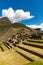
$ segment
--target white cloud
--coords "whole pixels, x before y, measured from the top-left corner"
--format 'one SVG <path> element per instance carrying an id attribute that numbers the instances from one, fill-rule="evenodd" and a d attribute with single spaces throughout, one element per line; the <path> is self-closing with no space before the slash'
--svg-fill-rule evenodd
<path id="1" fill-rule="evenodd" d="M 38 28 L 42 28 L 40 29 L 43 30 L 43 23 L 39 24 L 41 25 L 26 25 L 26 26 L 34 29 Z"/>
<path id="2" fill-rule="evenodd" d="M 0 17 L 5 17 L 9 18 L 9 19 L 12 23 L 17 22 L 22 20 L 26 20 L 29 19 L 34 18 L 34 16 L 29 14 L 31 13 L 29 11 L 25 12 L 23 12 L 25 11 L 21 9 L 19 10 L 13 10 L 11 7 L 7 9 L 3 9 L 2 12 L 2 16 Z"/>

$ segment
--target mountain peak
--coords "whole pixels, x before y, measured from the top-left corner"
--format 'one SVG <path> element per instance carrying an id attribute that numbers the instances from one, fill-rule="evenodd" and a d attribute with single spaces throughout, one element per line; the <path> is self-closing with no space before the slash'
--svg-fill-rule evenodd
<path id="1" fill-rule="evenodd" d="M 11 24 L 8 18 L 6 17 L 2 17 L 4 18 L 0 18 L 0 26 L 7 26 Z"/>

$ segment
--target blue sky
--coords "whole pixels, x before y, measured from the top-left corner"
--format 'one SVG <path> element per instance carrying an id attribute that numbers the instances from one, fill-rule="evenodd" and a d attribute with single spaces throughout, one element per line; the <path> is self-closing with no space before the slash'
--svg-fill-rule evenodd
<path id="1" fill-rule="evenodd" d="M 32 15 L 35 17 L 30 19 L 19 21 L 22 23 L 26 25 L 41 25 L 39 24 L 43 23 L 43 0 L 0 0 L 0 18 L 2 15 L 2 10 L 4 9 L 8 9 L 10 7 L 14 9 L 14 10 L 21 9 L 25 11 L 29 11 L 31 14 Z"/>

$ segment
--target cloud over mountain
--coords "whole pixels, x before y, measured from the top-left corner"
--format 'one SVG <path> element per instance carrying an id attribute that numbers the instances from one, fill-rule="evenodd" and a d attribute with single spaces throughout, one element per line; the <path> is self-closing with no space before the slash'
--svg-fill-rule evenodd
<path id="1" fill-rule="evenodd" d="M 43 30 L 43 23 L 39 24 L 41 25 L 26 25 L 26 26 L 34 29 L 38 28 L 42 28 L 40 29 Z"/>
<path id="2" fill-rule="evenodd" d="M 2 12 L 2 16 L 0 17 L 5 17 L 9 18 L 9 19 L 12 23 L 20 21 L 30 19 L 35 17 L 29 13 L 31 12 L 27 11 L 26 13 L 24 10 L 20 9 L 14 10 L 14 9 L 10 7 L 10 8 L 7 9 L 3 9 Z"/>

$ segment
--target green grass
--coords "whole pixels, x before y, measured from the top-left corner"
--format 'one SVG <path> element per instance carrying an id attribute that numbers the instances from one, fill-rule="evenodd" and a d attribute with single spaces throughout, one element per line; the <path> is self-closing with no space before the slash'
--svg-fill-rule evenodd
<path id="1" fill-rule="evenodd" d="M 43 40 L 36 40 L 42 42 L 43 42 Z"/>
<path id="2" fill-rule="evenodd" d="M 6 61 L 5 63 L 3 62 L 1 63 L 0 64 L 1 65 L 8 65 L 8 63 Z"/>
<path id="3" fill-rule="evenodd" d="M 43 65 L 43 62 L 33 62 L 25 64 L 26 65 Z"/>
<path id="4" fill-rule="evenodd" d="M 34 40 L 36 41 L 43 42 L 43 40 L 41 39 L 37 39 L 39 40 Z"/>
<path id="5" fill-rule="evenodd" d="M 43 42 L 43 39 L 36 39 L 38 40 L 34 39 L 30 39 L 28 40 L 32 41 L 30 40 L 38 42 Z"/>
<path id="6" fill-rule="evenodd" d="M 2 47 L 5 51 L 9 49 L 4 45 L 2 45 Z"/>
<path id="7" fill-rule="evenodd" d="M 0 45 L 5 51 L 9 49 L 4 45 L 2 44 L 4 43 L 0 42 Z M 0 53 L 2 51 L 0 48 Z"/>
<path id="8" fill-rule="evenodd" d="M 17 22 L 13 24 L 12 23 L 12 27 L 17 28 L 23 28 L 30 29 L 30 30 L 32 29 L 28 27 L 23 24 Z"/>

